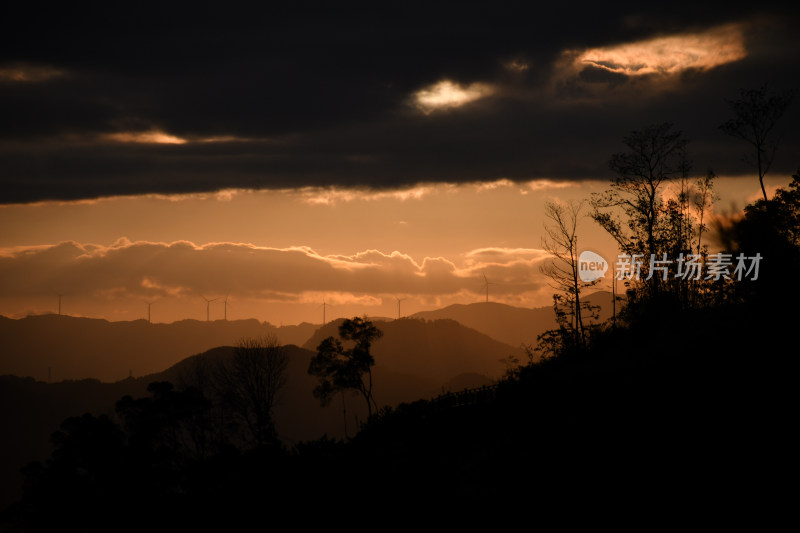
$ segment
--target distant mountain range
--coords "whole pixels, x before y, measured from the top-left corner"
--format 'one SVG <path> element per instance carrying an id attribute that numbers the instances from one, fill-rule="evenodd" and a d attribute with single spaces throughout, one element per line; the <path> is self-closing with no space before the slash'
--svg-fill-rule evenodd
<path id="1" fill-rule="evenodd" d="M 336 438 L 355 433 L 358 421 L 367 418 L 362 397 L 343 394 L 324 409 L 311 394 L 317 380 L 306 371 L 320 341 L 329 336 L 337 336 L 342 319 L 320 326 L 309 324 L 279 327 L 253 320 L 203 322 L 187 320 L 169 324 L 151 324 L 144 321 L 120 322 L 46 314 L 17 320 L 0 317 L 0 406 L 0 426 L 6 436 L 0 446 L 0 478 L 10 480 L 0 485 L 0 507 L 19 491 L 19 468 L 29 460 L 45 458 L 50 449 L 49 436 L 66 417 L 87 413 L 113 413 L 114 403 L 124 395 L 147 396 L 147 385 L 154 381 L 170 381 L 180 387 L 197 361 L 229 357 L 239 338 L 275 335 L 290 355 L 289 378 L 274 415 L 279 436 L 289 444 L 326 435 Z M 372 319 L 384 335 L 373 344 L 375 399 L 382 406 L 434 397 L 442 392 L 482 386 L 501 376 L 507 368 L 501 360 L 525 355 L 519 344 L 534 343 L 538 334 L 555 325 L 552 308 L 524 309 L 493 303 L 481 303 L 463 306 L 454 306 L 397 320 L 376 318 Z M 593 304 L 610 298 L 610 293 L 599 293 L 588 298 Z M 45 383 L 50 368 L 52 383 Z"/>
<path id="2" fill-rule="evenodd" d="M 451 319 L 509 345 L 516 346 L 536 344 L 538 335 L 557 326 L 552 306 L 536 308 L 521 308 L 493 302 L 483 302 L 466 305 L 456 304 L 438 310 L 418 312 L 410 316 L 428 320 Z M 599 291 L 585 297 L 585 301 L 600 308 L 598 322 L 602 322 L 612 317 L 612 293 L 605 291 Z"/>
<path id="3" fill-rule="evenodd" d="M 185 320 L 168 324 L 151 324 L 144 320 L 112 322 L 101 319 L 51 315 L 29 316 L 18 320 L 0 317 L 0 373 L 34 377 L 40 380 L 59 381 L 67 379 L 93 378 L 109 382 L 121 380 L 131 375 L 138 376 L 159 372 L 185 358 L 218 346 L 233 346 L 240 338 L 275 335 L 280 343 L 300 345 L 306 341 L 319 326 L 305 323 L 299 325 L 278 327 L 252 319 L 229 321 L 220 320 L 209 322 Z"/>
<path id="4" fill-rule="evenodd" d="M 163 371 L 145 376 L 107 383 L 92 379 L 72 380 L 50 383 L 6 375 L 0 376 L 0 420 L 4 436 L 0 443 L 0 509 L 19 496 L 22 479 L 19 469 L 32 460 L 44 460 L 51 452 L 50 436 L 65 418 L 86 413 L 114 415 L 115 402 L 127 394 L 137 398 L 147 396 L 147 386 L 154 381 L 169 381 L 179 387 L 188 379 L 194 365 L 200 360 L 212 361 L 231 356 L 233 347 L 219 347 L 204 353 L 187 358 Z M 313 353 L 291 345 L 286 347 L 289 358 L 288 379 L 275 412 L 276 425 L 281 436 L 288 444 L 326 435 L 339 438 L 345 436 L 341 406 L 322 408 L 312 394 L 315 381 L 306 371 Z M 355 431 L 355 415 L 363 419 L 365 410 L 355 398 L 348 398 L 348 408 L 352 435 Z"/>
<path id="5" fill-rule="evenodd" d="M 18 496 L 21 482 L 20 468 L 32 460 L 42 460 L 51 452 L 50 436 L 64 419 L 87 412 L 113 415 L 115 402 L 125 395 L 146 397 L 148 384 L 155 381 L 170 381 L 179 388 L 190 383 L 193 369 L 200 360 L 213 361 L 230 357 L 233 352 L 232 346 L 222 346 L 184 359 L 160 372 L 106 383 L 93 379 L 71 380 L 47 383 L 29 378 L 0 374 L 0 425 L 5 435 L 0 445 L 0 508 Z M 433 397 L 443 392 L 488 384 L 505 370 L 498 358 L 518 354 L 519 349 L 505 345 L 453 321 L 441 320 L 430 322 L 412 319 L 375 323 L 385 334 L 375 345 L 374 391 L 377 404 L 395 406 L 400 403 Z M 280 438 L 289 445 L 325 435 L 336 439 L 354 435 L 359 421 L 366 421 L 367 411 L 362 397 L 343 393 L 324 409 L 311 394 L 318 379 L 308 374 L 309 363 L 315 351 L 288 344 L 285 348 L 289 357 L 288 379 L 274 412 L 276 427 Z M 329 335 L 337 335 L 338 320 L 317 331 L 307 345 L 316 346 L 315 342 Z"/>
<path id="6" fill-rule="evenodd" d="M 187 357 L 220 346 L 233 346 L 240 338 L 274 335 L 281 344 L 292 344 L 314 350 L 322 338 L 337 333 L 330 323 L 319 333 L 320 326 L 308 323 L 279 327 L 253 319 L 229 321 L 220 320 L 209 322 L 185 320 L 169 324 L 151 324 L 144 320 L 113 322 L 107 320 L 54 315 L 50 314 L 16 319 L 0 317 L 0 373 L 32 377 L 45 381 L 92 378 L 111 383 L 128 377 L 155 373 Z M 440 358 L 457 346 L 464 357 L 480 348 L 488 360 L 508 351 L 508 345 L 517 349 L 523 344 L 535 344 L 538 334 L 556 326 L 552 307 L 526 309 L 491 302 L 465 305 L 454 305 L 438 310 L 418 313 L 401 321 L 379 318 L 371 319 L 386 325 L 392 332 L 393 341 L 382 343 L 392 356 L 385 360 L 408 358 L 413 361 L 420 342 L 425 342 L 426 350 L 438 353 Z M 426 321 L 449 319 L 507 345 L 503 347 L 489 343 L 487 339 L 469 341 L 443 326 L 441 330 L 448 338 L 437 339 L 432 330 L 419 327 L 419 323 L 408 319 L 422 319 Z M 610 317 L 610 292 L 592 294 L 586 299 L 594 305 L 603 304 L 600 320 Z M 452 378 L 449 366 L 447 372 L 431 376 L 437 382 Z M 479 373 L 495 375 L 491 368 L 485 367 Z"/>

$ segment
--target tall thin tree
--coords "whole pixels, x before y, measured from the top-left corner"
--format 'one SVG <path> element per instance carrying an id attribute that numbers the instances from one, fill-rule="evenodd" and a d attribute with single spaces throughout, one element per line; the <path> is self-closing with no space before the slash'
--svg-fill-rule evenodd
<path id="1" fill-rule="evenodd" d="M 565 204 L 550 202 L 545 203 L 544 214 L 549 220 L 545 225 L 545 235 L 542 239 L 542 244 L 545 250 L 552 256 L 552 260 L 541 267 L 541 271 L 552 280 L 552 287 L 566 295 L 565 299 L 572 321 L 572 330 L 576 341 L 581 345 L 585 344 L 585 330 L 582 313 L 581 291 L 584 285 L 579 276 L 579 264 L 577 227 L 584 201 L 577 202 L 573 201 Z"/>
<path id="2" fill-rule="evenodd" d="M 768 200 L 764 182 L 764 178 L 772 163 L 781 136 L 775 134 L 775 125 L 790 104 L 795 94 L 793 90 L 780 93 L 772 93 L 766 84 L 756 89 L 740 89 L 740 99 L 727 101 L 735 116 L 722 124 L 718 127 L 727 134 L 743 140 L 750 144 L 755 152 L 754 160 L 749 156 L 744 159 L 750 163 L 755 165 L 764 200 Z"/>

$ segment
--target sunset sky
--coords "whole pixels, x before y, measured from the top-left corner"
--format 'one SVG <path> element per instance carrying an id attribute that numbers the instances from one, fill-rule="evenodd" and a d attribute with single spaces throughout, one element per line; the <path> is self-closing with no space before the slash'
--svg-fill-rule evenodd
<path id="1" fill-rule="evenodd" d="M 725 100 L 768 82 L 777 92 L 800 86 L 798 19 L 769 2 L 718 12 L 695 5 L 665 11 L 642 3 L 538 8 L 524 13 L 516 4 L 444 7 L 409 2 L 374 12 L 292 3 L 293 7 L 246 9 L 207 3 L 186 8 L 96 5 L 41 7 L 34 2 L 4 6 L 0 61 L 0 314 L 13 317 L 57 311 L 59 293 L 64 314 L 122 320 L 145 318 L 150 301 L 153 322 L 206 318 L 206 298 L 220 298 L 209 307 L 211 320 L 224 318 L 226 295 L 228 319 L 255 317 L 278 325 L 321 321 L 325 301 L 327 319 L 352 315 L 396 316 L 399 297 L 403 315 L 450 304 L 485 301 L 484 274 L 490 282 L 489 299 L 525 307 L 548 305 L 552 291 L 541 274 L 544 202 L 586 199 L 608 187 L 610 154 L 624 150 L 623 135 L 650 124 L 668 121 L 687 134 L 695 177 L 712 168 L 718 175 L 716 214 L 732 214 L 761 193 L 752 167 L 741 160 L 749 147 L 717 129 L 731 114 Z M 777 126 L 783 136 L 766 181 L 768 192 L 786 184 L 800 165 L 800 102 L 794 102 Z M 616 255 L 612 241 L 587 217 L 580 224 L 580 248 Z"/>

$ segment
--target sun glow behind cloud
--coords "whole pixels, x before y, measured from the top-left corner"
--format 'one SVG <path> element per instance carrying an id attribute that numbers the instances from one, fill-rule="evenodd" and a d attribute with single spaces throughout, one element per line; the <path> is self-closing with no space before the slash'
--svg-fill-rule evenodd
<path id="1" fill-rule="evenodd" d="M 294 191 L 290 190 L 284 191 L 288 194 L 298 193 L 305 203 L 312 205 L 324 205 L 328 206 L 357 201 L 377 201 L 389 199 L 394 199 L 402 201 L 411 200 L 419 200 L 426 196 L 440 191 L 442 186 L 434 185 L 421 185 L 413 187 L 386 191 L 374 191 L 359 189 L 335 188 L 308 187 Z M 449 185 L 445 188 L 454 188 L 454 185 Z"/>
<path id="2" fill-rule="evenodd" d="M 655 75 L 673 75 L 689 69 L 704 71 L 742 59 L 747 56 L 741 24 L 731 24 L 696 33 L 689 33 L 655 38 L 641 41 L 585 50 L 577 54 L 576 64 L 582 66 L 588 65 L 615 73 L 631 76 Z"/>
<path id="3" fill-rule="evenodd" d="M 106 135 L 107 139 L 117 142 L 130 143 L 159 144 L 186 144 L 188 140 L 157 130 L 133 132 L 124 132 L 114 133 Z"/>
<path id="4" fill-rule="evenodd" d="M 474 83 L 464 86 L 449 80 L 443 80 L 435 84 L 420 90 L 414 94 L 415 106 L 426 114 L 439 110 L 459 107 L 490 95 L 495 91 L 491 86 L 481 83 Z"/>
<path id="5" fill-rule="evenodd" d="M 334 206 L 341 203 L 360 202 L 375 202 L 387 200 L 396 200 L 400 201 L 419 200 L 432 195 L 455 194 L 467 190 L 479 193 L 519 187 L 519 194 L 524 195 L 531 191 L 537 191 L 549 189 L 560 189 L 580 186 L 577 182 L 558 181 L 547 179 L 537 179 L 518 183 L 505 178 L 492 181 L 461 184 L 437 183 L 420 184 L 412 187 L 382 191 L 378 191 L 350 188 L 333 188 L 309 187 L 293 190 L 283 190 L 282 194 L 298 194 L 308 205 L 317 205 Z"/>

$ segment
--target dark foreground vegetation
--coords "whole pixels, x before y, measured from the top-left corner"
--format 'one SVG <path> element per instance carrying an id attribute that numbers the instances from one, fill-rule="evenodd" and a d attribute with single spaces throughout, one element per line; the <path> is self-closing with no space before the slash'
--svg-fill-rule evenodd
<path id="1" fill-rule="evenodd" d="M 444 409 L 427 400 L 376 413 L 356 437 L 345 443 L 324 438 L 287 448 L 275 441 L 259 445 L 226 447 L 204 457 L 193 455 L 197 448 L 181 440 L 208 406 L 195 389 L 175 391 L 164 383 L 151 386 L 152 399 L 117 404 L 124 423 L 89 415 L 66 420 L 54 438 L 56 451 L 45 464 L 29 464 L 24 498 L 4 513 L 9 530 L 52 531 L 64 524 L 76 524 L 84 530 L 157 530 L 171 525 L 208 530 L 267 517 L 319 522 L 343 512 L 364 513 L 380 512 L 399 517 L 430 510 L 438 513 L 495 512 L 510 507 L 548 512 L 552 506 L 602 506 L 606 514 L 627 516 L 631 506 L 664 512 L 753 510 L 764 503 L 779 507 L 789 495 L 773 482 L 787 469 L 791 455 L 794 384 L 793 361 L 784 348 L 794 338 L 793 321 L 751 303 L 681 314 L 654 310 L 628 327 L 597 333 L 591 349 L 564 354 L 521 368 L 499 385 L 493 400 Z"/>
<path id="2" fill-rule="evenodd" d="M 730 232 L 743 247 L 754 234 L 762 254 L 783 254 L 779 269 L 767 263 L 751 286 L 730 282 L 707 287 L 713 305 L 689 306 L 669 290 L 650 298 L 632 298 L 616 325 L 594 329 L 587 344 L 571 343 L 573 332 L 564 328 L 555 355 L 513 369 L 492 394 L 469 405 L 442 407 L 441 402 L 421 401 L 377 412 L 355 437 L 344 443 L 324 437 L 287 448 L 265 429 L 264 420 L 253 429 L 219 420 L 211 400 L 194 387 L 178 390 L 166 383 L 153 383 L 150 398 L 117 402 L 117 420 L 89 415 L 66 420 L 54 436 L 55 452 L 45 464 L 29 464 L 24 498 L 4 513 L 8 530 L 51 531 L 63 524 L 77 524 L 84 530 L 158 529 L 171 524 L 202 529 L 265 517 L 290 517 L 298 524 L 348 513 L 382 512 L 400 516 L 416 515 L 424 510 L 459 514 L 514 508 L 552 510 L 551 505 L 602 508 L 605 514 L 627 516 L 632 506 L 672 514 L 693 511 L 750 514 L 756 509 L 780 507 L 789 496 L 773 482 L 788 469 L 793 430 L 796 283 L 790 276 L 800 268 L 799 250 L 786 225 L 776 227 L 767 211 L 753 210 Z"/>
<path id="3" fill-rule="evenodd" d="M 589 326 L 580 319 L 582 285 L 565 283 L 554 305 L 561 327 L 542 336 L 538 348 L 530 347 L 531 361 L 512 368 L 492 392 L 460 405 L 424 400 L 376 411 L 354 437 L 343 443 L 326 437 L 286 447 L 271 430 L 270 403 L 250 402 L 233 370 L 248 376 L 248 359 L 222 373 L 226 388 L 204 387 L 201 372 L 195 384 L 178 390 L 168 383 L 153 383 L 149 398 L 119 400 L 114 417 L 87 415 L 66 420 L 53 438 L 55 449 L 49 461 L 27 465 L 24 497 L 3 513 L 9 531 L 53 531 L 67 524 L 82 530 L 236 530 L 251 523 L 275 525 L 289 519 L 294 529 L 312 522 L 354 525 L 379 512 L 382 524 L 434 514 L 449 521 L 462 522 L 480 514 L 503 516 L 522 513 L 528 523 L 557 510 L 562 520 L 629 519 L 645 511 L 655 524 L 690 515 L 694 524 L 751 518 L 762 528 L 787 508 L 792 493 L 785 488 L 794 456 L 796 321 L 800 264 L 800 174 L 788 189 L 748 207 L 744 217 L 717 228 L 729 253 L 764 257 L 757 276 L 689 280 L 670 275 L 628 282 L 625 311 L 604 326 Z M 684 204 L 644 205 L 648 216 L 627 219 L 634 236 L 621 242 L 629 254 L 638 250 L 675 257 L 695 250 L 704 264 L 710 260 Z M 369 340 L 379 333 L 359 321 L 365 332 L 351 349 L 333 339 L 320 343 L 320 358 L 309 371 L 324 378 L 321 400 L 350 387 L 360 391 L 369 407 L 371 390 L 362 380 L 371 363 Z M 280 379 L 283 357 L 271 345 L 270 379 Z M 594 214 L 613 231 L 621 228 L 597 210 Z M 565 265 L 574 266 L 573 250 L 565 249 Z"/>

